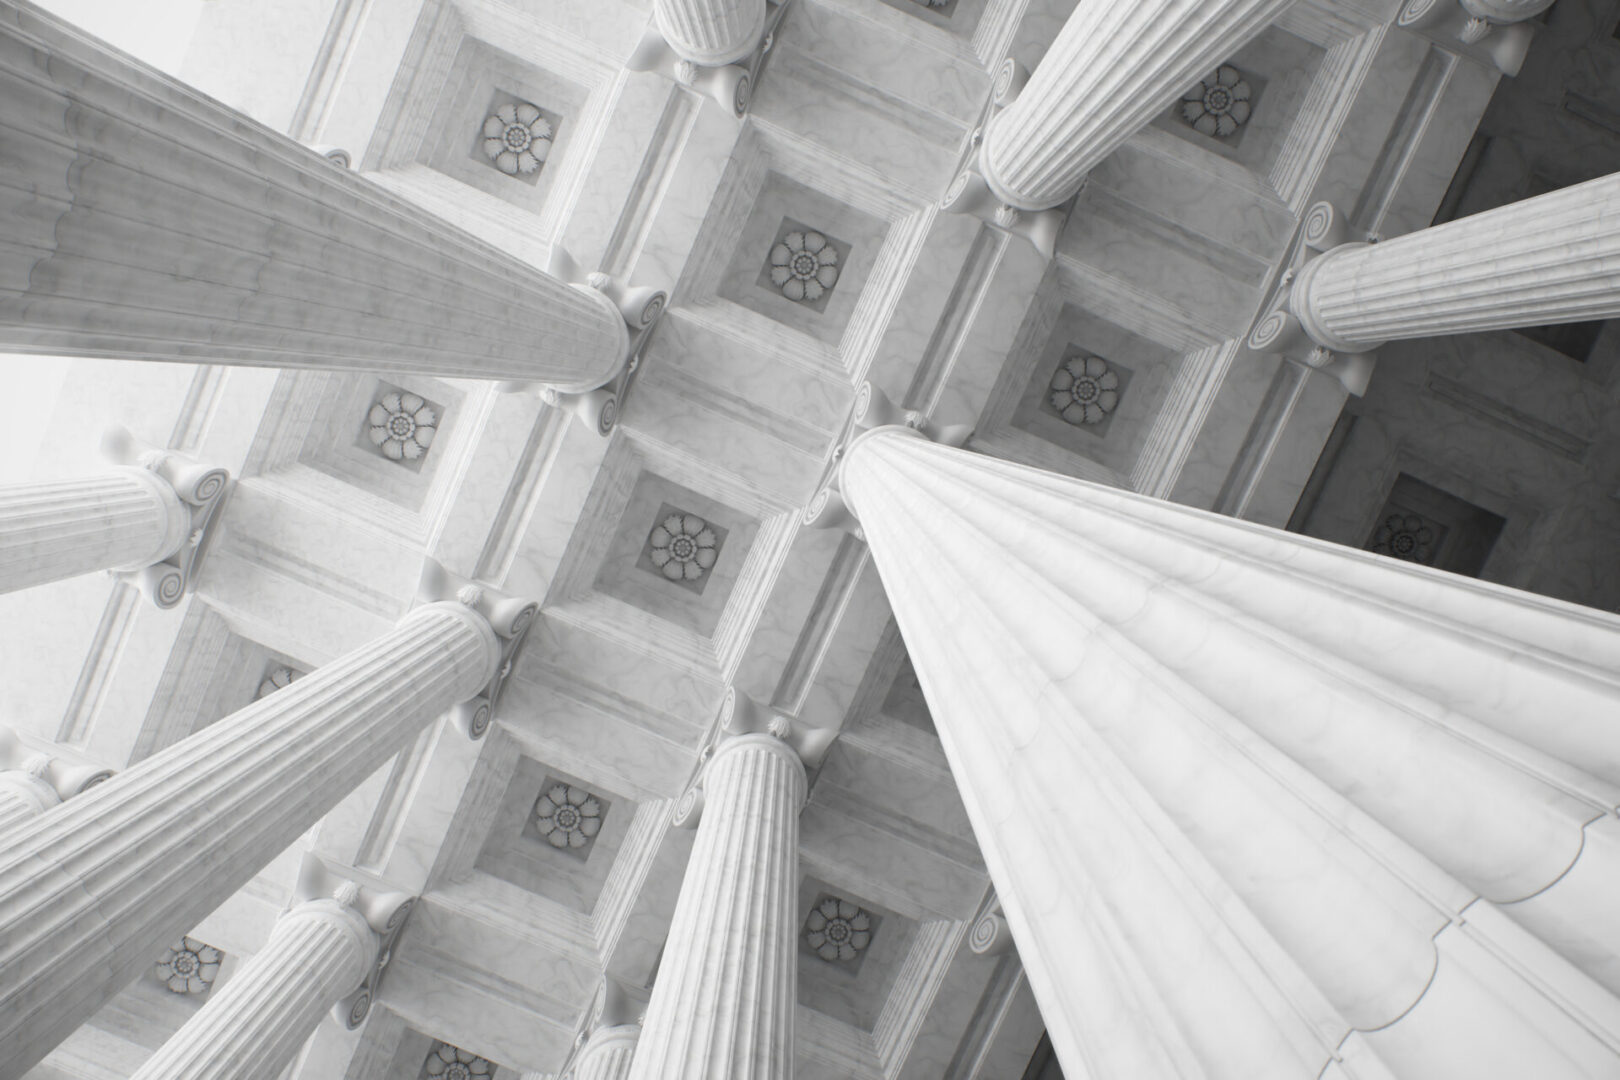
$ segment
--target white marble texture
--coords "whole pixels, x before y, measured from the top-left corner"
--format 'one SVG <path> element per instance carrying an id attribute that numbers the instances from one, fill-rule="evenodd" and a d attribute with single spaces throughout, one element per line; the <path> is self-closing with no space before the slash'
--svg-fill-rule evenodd
<path id="1" fill-rule="evenodd" d="M 640 1033 L 640 1026 L 632 1023 L 598 1028 L 592 1033 L 576 1059 L 571 1072 L 573 1080 L 627 1080 Z"/>
<path id="2" fill-rule="evenodd" d="M 74 29 L 41 14 L 9 5 L 0 11 L 8 76 L 32 88 L 6 116 L 16 136 L 33 148 L 24 158 L 37 172 L 24 216 L 33 224 L 8 247 L 0 283 L 0 311 L 6 314 L 5 344 L 13 351 L 175 360 L 222 359 L 249 365 L 404 369 L 546 381 L 565 389 L 587 389 L 604 383 L 623 362 L 628 339 L 623 319 L 602 295 L 573 288 L 407 209 L 404 205 L 282 136 L 235 122 L 231 112 L 177 83 L 141 70 Z M 150 268 L 108 270 L 111 239 L 144 252 Z M 121 124 L 79 123 L 83 115 L 118 117 Z M 122 132 L 141 129 L 148 137 L 126 147 Z M 544 336 L 550 347 L 538 352 L 527 345 L 530 336 Z M 349 307 L 322 302 L 335 294 L 350 297 Z"/>
<path id="3" fill-rule="evenodd" d="M 661 35 L 681 58 L 699 65 L 718 66 L 732 63 L 748 56 L 759 41 L 764 29 L 766 14 L 766 0 L 655 0 L 653 7 L 654 21 Z"/>
<path id="4" fill-rule="evenodd" d="M 490 625 L 464 606 L 445 603 L 418 609 L 387 635 L 145 761 L 20 830 L 0 859 L 0 916 L 5 1007 L 0 1010 L 0 1071 L 17 1077 L 151 961 L 150 951 L 190 928 L 314 822 L 345 792 L 395 751 L 426 721 L 485 688 L 501 653 Z M 307 793 L 303 799 L 288 799 L 289 790 Z"/>
<path id="5" fill-rule="evenodd" d="M 1059 205 L 1078 191 L 1087 173 L 1209 70 L 1226 61 L 1237 48 L 1264 29 L 1292 0 L 1161 0 L 1123 7 L 1083 3 L 1076 8 L 1015 101 L 987 124 L 979 164 L 992 189 L 1003 202 L 1021 209 L 1038 210 Z"/>
<path id="6" fill-rule="evenodd" d="M 206 1080 L 227 1075 L 235 1080 L 275 1080 L 330 1008 L 360 985 L 373 963 L 380 940 L 365 917 L 354 907 L 327 897 L 302 903 L 281 917 L 264 948 L 209 997 L 203 1008 L 134 1073 L 131 1080 Z"/>
<path id="7" fill-rule="evenodd" d="M 1379 559 L 880 431 L 854 444 L 842 467 L 843 491 L 861 517 L 1059 1055 L 1070 1069 L 1130 1078 L 1183 1074 L 1176 1062 L 1197 1062 L 1211 1076 L 1315 1077 L 1351 1036 L 1397 1076 L 1600 1076 L 1614 1071 L 1620 932 L 1589 891 L 1618 872 L 1602 814 L 1620 789 L 1620 751 L 1604 722 L 1620 692 L 1620 622 L 1607 615 Z M 1536 721 L 1551 707 L 1567 722 L 1552 730 Z M 1052 575 L 1081 556 L 1086 575 Z M 1496 956 L 1535 967 L 1534 980 Z"/>
<path id="8" fill-rule="evenodd" d="M 938 131 L 948 130 L 942 119 L 956 128 L 952 143 L 976 120 L 991 78 L 963 39 L 970 18 L 965 10 L 975 0 L 961 0 L 949 20 L 949 36 L 932 32 L 926 17 L 933 13 L 913 0 L 904 0 L 905 18 L 889 8 L 828 0 L 812 0 L 795 6 L 788 19 L 787 40 L 793 48 L 850 78 L 915 107 Z"/>
<path id="9" fill-rule="evenodd" d="M 105 569 L 136 569 L 153 565 L 176 553 L 188 537 L 190 515 L 172 486 L 154 472 L 143 468 L 125 468 L 82 479 L 0 486 L 0 591 L 16 590 Z"/>
<path id="10" fill-rule="evenodd" d="M 1386 340 L 1610 318 L 1620 314 L 1620 174 L 1576 185 L 1372 245 L 1347 243 L 1308 263 L 1299 271 L 1289 295 L 1289 307 L 1318 345 L 1342 353 L 1370 352 Z"/>
<path id="11" fill-rule="evenodd" d="M 704 770 L 702 817 L 630 1075 L 633 1080 L 789 1080 L 792 1074 L 793 1004 L 797 956 L 794 895 L 798 858 L 798 815 L 807 791 L 803 765 L 788 744 L 769 735 L 749 734 L 723 742 Z"/>

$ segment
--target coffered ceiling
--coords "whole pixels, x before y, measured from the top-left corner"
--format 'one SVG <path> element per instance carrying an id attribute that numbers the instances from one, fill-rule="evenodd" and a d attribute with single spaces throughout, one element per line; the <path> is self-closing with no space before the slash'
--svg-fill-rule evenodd
<path id="1" fill-rule="evenodd" d="M 46 628 L 76 656 L 100 633 L 86 677 L 118 688 L 141 707 L 58 706 L 44 675 L 20 687 L 50 737 L 64 712 L 79 717 L 81 745 L 119 763 L 166 745 L 377 633 L 411 605 L 424 555 L 544 605 L 490 735 L 477 744 L 440 725 L 370 779 L 301 843 L 337 866 L 423 895 L 364 1030 L 321 1033 L 308 1053 L 350 1079 L 553 1075 L 568 1059 L 604 972 L 642 989 L 654 980 L 692 837 L 667 825 L 672 807 L 698 771 L 728 685 L 841 736 L 813 778 L 800 826 L 798 1076 L 803 1080 L 1017 1077 L 1042 1030 L 1014 957 L 978 956 L 965 943 L 991 883 L 872 562 L 856 538 L 803 528 L 800 511 L 829 473 L 857 388 L 868 379 L 902 405 L 975 426 L 974 449 L 1198 505 L 1217 506 L 1286 370 L 1238 347 L 1291 256 L 1299 214 L 1316 197 L 1362 208 L 1365 228 L 1393 227 L 1438 199 L 1455 161 L 1495 77 L 1388 25 L 1386 0 L 1307 0 L 1203 80 L 1091 175 L 1050 263 L 1017 238 L 936 208 L 1004 54 L 1034 66 L 1073 0 L 794 0 L 744 122 L 660 76 L 623 70 L 649 14 L 641 0 L 408 0 L 338 8 L 275 47 L 242 44 L 281 16 L 266 6 L 219 0 L 204 19 L 182 76 L 271 120 L 320 115 L 318 142 L 349 148 L 361 173 L 538 266 L 564 248 L 582 265 L 670 289 L 672 298 L 607 439 L 535 398 L 474 382 L 393 375 L 227 372 L 190 388 L 168 369 L 119 370 L 116 378 L 172 403 L 134 424 L 198 426 L 197 447 L 230 460 L 241 480 L 200 592 L 172 615 L 133 610 L 103 585 L 88 601 L 103 623 Z M 258 948 L 291 883 L 284 858 L 194 932 L 229 957 Z M 243 91 L 255 70 L 305 65 L 319 101 L 265 103 Z M 142 685 L 103 646 L 122 640 L 158 672 Z M 1344 391 L 1315 385 L 1317 413 L 1335 411 Z M 1303 484 L 1259 462 L 1254 483 Z"/>

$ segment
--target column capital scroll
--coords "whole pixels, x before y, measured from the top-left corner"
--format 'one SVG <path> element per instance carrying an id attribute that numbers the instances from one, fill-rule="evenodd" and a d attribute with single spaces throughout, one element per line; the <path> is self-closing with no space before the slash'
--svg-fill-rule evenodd
<path id="1" fill-rule="evenodd" d="M 1252 327 L 1245 346 L 1255 352 L 1280 354 L 1291 363 L 1328 374 L 1354 396 L 1364 395 L 1375 365 L 1377 343 L 1371 346 L 1346 341 L 1333 334 L 1314 313 L 1306 299 L 1317 272 L 1340 252 L 1364 248 L 1377 239 L 1354 240 L 1345 215 L 1330 202 L 1320 201 L 1309 207 L 1300 224 L 1291 264 L 1276 281 L 1267 311 Z"/>
<path id="2" fill-rule="evenodd" d="M 546 404 L 570 413 L 586 428 L 605 438 L 615 429 L 621 407 L 655 328 L 668 305 L 667 291 L 650 286 L 636 286 L 602 271 L 588 272 L 559 244 L 552 249 L 545 271 L 596 301 L 607 304 L 627 327 L 623 363 L 608 379 L 592 384 L 567 385 L 509 381 L 496 384 L 505 392 L 537 392 Z"/>
<path id="3" fill-rule="evenodd" d="M 417 597 L 425 604 L 465 617 L 475 616 L 489 635 L 489 667 L 483 691 L 452 709 L 452 716 L 458 727 L 471 739 L 479 739 L 487 732 L 506 682 L 510 677 L 539 611 L 538 603 L 450 573 L 442 564 L 430 558 L 425 560 Z"/>
<path id="4" fill-rule="evenodd" d="M 280 917 L 324 917 L 344 926 L 361 946 L 360 954 L 365 960 L 365 971 L 357 986 L 333 1007 L 333 1014 L 352 1030 L 363 1023 L 378 993 L 394 949 L 417 900 L 407 892 L 364 884 L 329 868 L 317 855 L 305 852 L 294 892 L 295 904 Z"/>
<path id="5" fill-rule="evenodd" d="M 211 542 L 226 498 L 232 487 L 232 477 L 227 469 L 202 464 L 176 451 L 147 444 L 122 427 L 114 426 L 104 432 L 100 447 L 102 455 L 121 467 L 121 471 L 150 487 L 164 508 L 164 537 L 154 557 L 113 569 L 114 574 L 136 585 L 159 609 L 173 608 L 194 585 Z"/>
<path id="6" fill-rule="evenodd" d="M 57 801 L 64 801 L 110 778 L 115 771 L 95 764 L 73 760 L 50 751 L 35 750 L 29 746 L 9 727 L 0 724 L 0 773 L 20 773 L 49 789 Z"/>

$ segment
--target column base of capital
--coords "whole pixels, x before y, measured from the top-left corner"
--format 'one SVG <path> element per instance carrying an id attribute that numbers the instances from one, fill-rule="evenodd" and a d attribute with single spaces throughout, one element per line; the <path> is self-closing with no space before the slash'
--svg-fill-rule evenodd
<path id="1" fill-rule="evenodd" d="M 768 3 L 761 30 L 748 45 L 724 53 L 700 54 L 671 42 L 654 17 L 625 65 L 631 71 L 664 73 L 680 84 L 717 102 L 740 120 L 746 115 L 751 105 L 753 89 L 757 85 L 774 42 L 775 32 L 791 0 Z"/>
<path id="2" fill-rule="evenodd" d="M 305 852 L 295 889 L 295 904 L 314 905 L 329 899 L 336 908 L 331 914 L 335 921 L 351 922 L 363 947 L 362 955 L 366 957 L 366 972 L 356 989 L 343 997 L 333 1008 L 333 1015 L 351 1029 L 359 1027 L 367 1017 L 370 1005 L 377 996 L 393 949 L 416 903 L 416 899 L 405 892 L 364 886 L 333 872 L 316 855 Z"/>
<path id="3" fill-rule="evenodd" d="M 453 722 L 471 739 L 481 738 L 486 732 L 500 701 L 502 693 L 538 615 L 539 604 L 454 575 L 432 558 L 425 560 L 417 597 L 426 605 L 443 605 L 459 615 L 480 620 L 488 633 L 491 646 L 489 672 L 481 692 L 460 703 L 449 711 Z"/>
<path id="4" fill-rule="evenodd" d="M 1027 209 L 1015 205 L 994 189 L 987 176 L 976 168 L 966 168 L 958 174 L 939 201 L 940 208 L 948 212 L 973 216 L 1004 232 L 1024 239 L 1048 261 L 1054 257 L 1057 242 L 1067 221 L 1067 215 L 1061 208 Z"/>
<path id="5" fill-rule="evenodd" d="M 1437 37 L 1450 38 L 1466 45 L 1478 45 L 1480 50 L 1504 76 L 1513 77 L 1519 73 L 1535 33 L 1533 24 L 1508 18 L 1504 13 L 1476 0 L 1408 0 L 1397 17 L 1396 25 L 1404 29 L 1427 31 Z M 1544 10 L 1544 6 L 1526 16 L 1519 16 L 1520 20 Z"/>
<path id="6" fill-rule="evenodd" d="M 233 482 L 227 469 L 204 465 L 168 449 L 147 445 L 122 428 L 111 428 L 102 436 L 101 453 L 155 488 L 168 508 L 165 551 L 146 564 L 115 568 L 114 575 L 138 588 L 159 609 L 174 608 L 195 584 Z"/>
<path id="7" fill-rule="evenodd" d="M 1295 271 L 1285 299 L 1286 311 L 1296 319 L 1304 332 L 1315 345 L 1336 353 L 1351 354 L 1375 351 L 1383 344 L 1382 340 L 1354 340 L 1337 334 L 1327 326 L 1312 305 L 1311 288 L 1316 277 L 1325 265 L 1339 253 L 1367 247 L 1367 243 L 1353 242 L 1338 245 L 1323 254 L 1308 259 Z"/>
<path id="8" fill-rule="evenodd" d="M 623 363 L 617 371 L 595 386 L 568 387 L 528 382 L 499 382 L 496 388 L 504 392 L 537 392 L 547 404 L 571 413 L 586 428 L 605 438 L 611 434 L 616 425 L 622 402 L 653 332 L 668 306 L 668 292 L 651 286 L 635 286 L 602 272 L 585 273 L 567 251 L 559 246 L 553 249 L 547 272 L 572 284 L 576 289 L 611 305 L 627 326 Z"/>

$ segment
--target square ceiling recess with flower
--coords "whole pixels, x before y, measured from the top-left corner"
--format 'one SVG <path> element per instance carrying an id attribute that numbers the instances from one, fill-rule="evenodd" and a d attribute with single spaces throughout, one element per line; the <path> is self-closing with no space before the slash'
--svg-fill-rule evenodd
<path id="1" fill-rule="evenodd" d="M 421 472 L 443 417 L 443 407 L 437 403 L 386 382 L 379 382 L 363 421 L 359 441 L 360 445 L 370 447 L 380 456 L 414 472 Z"/>
<path id="2" fill-rule="evenodd" d="M 700 595 L 704 592 L 723 549 L 728 532 L 726 528 L 695 513 L 665 502 L 660 504 L 638 561 L 639 568 Z"/>
<path id="3" fill-rule="evenodd" d="M 850 245 L 790 217 L 784 217 L 778 227 L 757 282 L 760 287 L 819 312 L 825 312 L 851 250 Z"/>
<path id="4" fill-rule="evenodd" d="M 560 115 L 508 93 L 496 91 L 489 103 L 475 140 L 472 156 L 505 175 L 532 185 L 536 183 L 553 147 L 561 121 Z"/>

